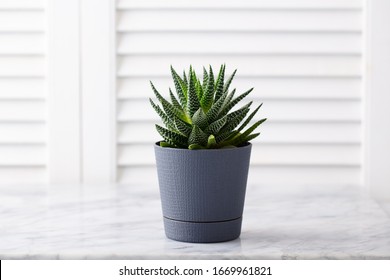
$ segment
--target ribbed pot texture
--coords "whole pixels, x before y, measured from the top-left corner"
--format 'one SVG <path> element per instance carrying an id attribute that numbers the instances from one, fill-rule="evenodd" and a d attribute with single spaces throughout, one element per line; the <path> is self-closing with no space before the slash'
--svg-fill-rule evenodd
<path id="1" fill-rule="evenodd" d="M 155 151 L 165 231 L 167 237 L 179 241 L 201 243 L 220 242 L 235 239 L 240 235 L 247 180 L 251 149 L 251 144 L 236 148 L 218 149 L 192 150 L 160 147 L 156 142 Z"/>

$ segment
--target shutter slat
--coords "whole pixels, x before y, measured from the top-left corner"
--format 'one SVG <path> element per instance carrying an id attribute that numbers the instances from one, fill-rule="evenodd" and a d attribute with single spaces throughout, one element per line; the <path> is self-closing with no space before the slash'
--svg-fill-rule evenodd
<path id="1" fill-rule="evenodd" d="M 45 102 L 39 101 L 11 100 L 13 101 L 2 100 L 0 103 L 0 122 L 9 121 L 20 121 L 18 122 L 27 121 L 45 121 Z"/>
<path id="2" fill-rule="evenodd" d="M 34 183 L 47 182 L 47 172 L 45 166 L 0 166 L 0 180 L 1 184 L 5 184 L 9 185 L 12 184 L 16 185 L 25 184 L 29 186 Z"/>
<path id="3" fill-rule="evenodd" d="M 44 77 L 45 73 L 45 58 L 39 56 L 37 57 L 33 56 L 29 57 L 17 56 L 4 56 L 0 58 L 0 77 Z"/>
<path id="4" fill-rule="evenodd" d="M 3 144 L 45 144 L 46 140 L 46 128 L 45 124 L 39 123 L 0 123 L 0 145 Z"/>
<path id="5" fill-rule="evenodd" d="M 230 62 L 227 71 L 231 71 L 236 68 L 240 70 L 240 75 L 288 76 L 321 76 L 325 75 L 338 76 L 360 76 L 361 59 L 360 56 L 288 56 L 273 56 L 259 55 L 251 56 L 241 55 L 229 56 L 221 55 L 217 56 L 211 55 L 201 55 L 197 56 L 193 55 L 178 55 L 166 56 L 160 55 L 148 56 L 138 55 L 136 56 L 127 56 L 121 57 L 118 61 L 118 76 L 146 75 L 166 75 L 169 71 L 170 64 L 179 69 L 188 69 L 190 64 L 196 69 L 202 69 L 202 67 L 210 64 L 217 68 L 225 62 Z"/>
<path id="6" fill-rule="evenodd" d="M 44 79 L 26 79 L 22 78 L 6 79 L 2 78 L 4 79 L 0 79 L 0 99 L 21 99 L 19 100 L 27 99 L 41 99 L 45 98 L 45 83 Z"/>
<path id="7" fill-rule="evenodd" d="M 8 145 L 0 144 L 0 169 L 4 166 L 45 166 L 46 151 L 46 147 L 41 145 Z"/>
<path id="8" fill-rule="evenodd" d="M 45 51 L 45 47 L 44 36 L 43 34 L 22 34 L 18 33 L 12 34 L 5 33 L 7 34 L 0 34 L 0 55 L 4 56 L 5 55 L 44 55 Z"/>
<path id="9" fill-rule="evenodd" d="M 44 25 L 45 23 L 45 19 L 44 12 L 40 11 L 29 11 L 7 10 L 0 10 L 0 32 L 43 32 L 45 29 Z"/>
<path id="10" fill-rule="evenodd" d="M 322 9 L 362 9 L 362 4 L 360 0 L 283 0 L 264 0 L 260 1 L 252 0 L 244 0 L 240 1 L 228 0 L 220 1 L 199 0 L 195 1 L 189 0 L 167 0 L 163 1 L 157 0 L 118 0 L 117 7 L 119 10 L 132 9 L 157 9 L 198 8 L 221 9 L 221 8 L 228 9 L 252 9 L 256 8 L 263 9 Z"/>
<path id="11" fill-rule="evenodd" d="M 219 33 L 178 33 L 172 32 L 170 33 L 127 33 L 121 34 L 118 38 L 118 54 L 123 55 L 152 54 L 213 54 L 220 55 L 221 53 L 232 54 L 321 54 L 361 54 L 361 34 L 340 34 L 336 33 L 316 34 L 294 34 L 272 33 L 239 33 L 235 32 Z M 199 45 L 200 40 L 207 43 Z"/>
<path id="12" fill-rule="evenodd" d="M 0 3 L 0 10 L 11 10 L 9 9 L 16 10 L 43 10 L 45 7 L 45 1 L 43 0 L 1 0 Z"/>
<path id="13" fill-rule="evenodd" d="M 265 30 L 269 31 L 278 30 L 304 30 L 308 31 L 327 30 L 345 30 L 356 31 L 361 29 L 362 19 L 361 11 L 343 11 L 315 10 L 310 12 L 299 10 L 266 10 L 268 11 L 250 9 L 237 11 L 238 10 L 208 10 L 208 9 L 196 10 L 184 9 L 178 10 L 160 10 L 156 9 L 128 11 L 118 11 L 118 31 L 183 31 L 224 30 L 235 31 L 244 30 L 248 31 L 253 30 Z M 154 20 L 149 19 L 158 19 L 158 23 Z"/>
<path id="14" fill-rule="evenodd" d="M 244 78 L 240 76 L 240 71 L 238 71 L 231 88 L 236 88 L 239 92 L 244 91 L 251 87 L 255 88 L 250 97 L 258 97 L 262 99 L 273 98 L 288 98 L 292 99 L 297 98 L 318 99 L 360 99 L 361 95 L 361 80 L 358 78 L 347 79 L 331 78 L 313 79 L 301 78 Z M 132 78 L 118 79 L 117 86 L 119 100 L 130 98 L 145 98 L 154 96 L 149 81 L 152 80 L 155 85 L 163 94 L 167 93 L 170 86 L 174 90 L 174 86 L 171 78 Z"/>

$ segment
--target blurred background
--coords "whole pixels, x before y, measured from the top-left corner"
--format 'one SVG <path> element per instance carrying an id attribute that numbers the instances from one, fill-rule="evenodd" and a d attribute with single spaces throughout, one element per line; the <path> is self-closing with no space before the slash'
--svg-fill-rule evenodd
<path id="1" fill-rule="evenodd" d="M 153 126 L 159 120 L 147 101 L 153 95 L 149 85 L 151 79 L 164 96 L 173 85 L 170 76 L 170 65 L 180 72 L 192 64 L 198 74 L 202 73 L 202 67 L 210 65 L 217 69 L 222 63 L 226 63 L 228 73 L 238 70 L 232 86 L 240 93 L 252 87 L 256 88 L 247 99 L 253 99 L 256 104 L 264 103 L 258 118 L 268 117 L 268 121 L 260 128 L 262 135 L 254 140 L 249 183 L 260 185 L 312 185 L 317 187 L 344 186 L 359 187 L 363 185 L 364 54 L 364 0 L 260 1 L 237 0 L 217 1 L 86 0 L 80 1 L 0 0 L 0 184 L 83 183 L 109 183 L 158 185 L 154 161 L 153 143 L 160 139 Z"/>

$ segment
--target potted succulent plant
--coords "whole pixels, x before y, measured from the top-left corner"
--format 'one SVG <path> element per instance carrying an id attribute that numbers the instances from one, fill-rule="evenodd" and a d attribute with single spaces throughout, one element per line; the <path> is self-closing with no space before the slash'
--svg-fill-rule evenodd
<path id="1" fill-rule="evenodd" d="M 255 129 L 267 119 L 262 119 L 253 123 L 250 127 L 246 128 L 260 108 L 262 103 L 248 116 L 252 102 L 247 103 L 239 109 L 231 112 L 234 107 L 251 92 L 253 88 L 235 97 L 235 89 L 229 91 L 230 85 L 235 75 L 236 71 L 225 81 L 225 65 L 221 65 L 217 79 L 215 79 L 211 65 L 208 72 L 204 67 L 202 82 L 197 76 L 191 65 L 187 76 L 184 71 L 182 78 L 171 66 L 171 72 L 176 91 L 176 96 L 169 88 L 170 102 L 160 94 L 151 81 L 152 88 L 161 106 L 150 100 L 151 105 L 160 117 L 165 127 L 156 124 L 156 128 L 163 140 L 154 144 L 166 237 L 179 241 L 204 243 L 228 241 L 237 238 L 240 234 L 251 148 L 250 141 L 261 133 L 254 133 Z"/>

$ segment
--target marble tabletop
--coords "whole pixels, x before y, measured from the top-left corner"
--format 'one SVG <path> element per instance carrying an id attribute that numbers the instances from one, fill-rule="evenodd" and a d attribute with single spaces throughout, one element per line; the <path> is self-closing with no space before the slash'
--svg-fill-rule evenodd
<path id="1" fill-rule="evenodd" d="M 0 187 L 0 259 L 251 259 L 390 259 L 390 215 L 376 202 L 364 195 L 356 186 L 327 188 L 315 186 L 296 188 L 278 188 L 262 186 L 248 186 L 241 237 L 234 241 L 212 244 L 195 244 L 178 242 L 167 239 L 164 235 L 161 208 L 157 185 L 148 187 L 115 185 L 99 186 L 6 186 Z"/>

